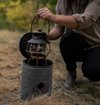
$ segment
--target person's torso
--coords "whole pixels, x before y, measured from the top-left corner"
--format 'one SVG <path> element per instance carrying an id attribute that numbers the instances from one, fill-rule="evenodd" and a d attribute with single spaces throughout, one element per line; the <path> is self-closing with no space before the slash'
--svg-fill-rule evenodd
<path id="1" fill-rule="evenodd" d="M 62 15 L 69 15 L 76 14 L 80 14 L 84 13 L 85 9 L 89 3 L 93 1 L 94 0 L 89 0 L 90 1 L 86 2 L 87 0 L 76 0 L 72 3 L 71 4 L 69 7 L 67 4 L 67 0 L 59 0 L 60 6 L 60 11 Z M 81 33 L 85 38 L 91 45 L 100 45 L 100 18 L 93 24 L 95 25 L 93 25 L 88 28 L 79 30 L 74 30 L 77 32 Z"/>

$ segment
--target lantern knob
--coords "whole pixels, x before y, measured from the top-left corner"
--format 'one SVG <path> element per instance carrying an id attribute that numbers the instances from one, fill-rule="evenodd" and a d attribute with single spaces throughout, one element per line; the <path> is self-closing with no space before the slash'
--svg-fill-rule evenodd
<path id="1" fill-rule="evenodd" d="M 38 32 L 42 32 L 42 29 L 38 29 Z"/>

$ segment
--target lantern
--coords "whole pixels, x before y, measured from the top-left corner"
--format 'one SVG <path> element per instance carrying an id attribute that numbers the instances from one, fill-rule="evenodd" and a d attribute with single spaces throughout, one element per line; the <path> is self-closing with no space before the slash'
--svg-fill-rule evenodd
<path id="1" fill-rule="evenodd" d="M 51 60 L 47 59 L 47 57 L 51 50 L 50 49 L 50 43 L 47 38 L 46 36 L 47 36 L 46 32 L 44 32 L 40 29 L 37 31 L 32 32 L 32 28 L 33 22 L 35 18 L 34 17 L 31 25 L 31 32 L 24 34 L 21 39 L 19 44 L 19 48 L 21 53 L 25 58 L 23 61 L 22 67 L 21 82 L 21 99 L 25 100 L 30 97 L 36 93 L 36 94 L 45 93 L 49 93 L 49 95 L 51 94 L 52 84 L 52 66 L 53 64 Z"/>
<path id="2" fill-rule="evenodd" d="M 36 63 L 33 65 L 39 66 L 43 64 L 46 65 L 47 63 L 46 58 L 50 52 L 50 43 L 47 39 L 46 37 L 46 33 L 44 32 L 41 31 L 43 30 L 37 30 L 39 31 L 35 32 L 32 34 L 32 38 L 26 42 L 28 43 L 27 44 L 26 51 L 30 58 L 30 60 L 32 60 Z"/>

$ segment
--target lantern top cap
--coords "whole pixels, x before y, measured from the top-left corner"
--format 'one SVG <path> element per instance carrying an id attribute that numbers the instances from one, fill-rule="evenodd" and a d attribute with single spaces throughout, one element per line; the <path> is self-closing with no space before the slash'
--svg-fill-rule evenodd
<path id="1" fill-rule="evenodd" d="M 50 43 L 47 38 L 46 35 L 46 33 L 44 31 L 43 33 L 41 29 L 40 28 L 37 32 L 33 32 L 32 37 L 31 39 L 27 41 L 28 43 L 37 44 L 49 44 Z"/>

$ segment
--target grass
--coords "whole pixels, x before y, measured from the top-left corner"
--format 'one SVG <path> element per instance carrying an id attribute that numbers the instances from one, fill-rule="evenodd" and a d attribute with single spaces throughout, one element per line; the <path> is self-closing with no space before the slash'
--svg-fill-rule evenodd
<path id="1" fill-rule="evenodd" d="M 29 101 L 24 101 L 20 100 L 20 84 L 21 70 L 21 66 L 23 58 L 19 51 L 18 44 L 19 46 L 19 41 L 21 37 L 22 34 L 19 32 L 10 31 L 6 30 L 2 30 L 1 32 L 0 30 L 0 105 L 100 105 L 100 82 L 94 82 L 96 83 L 90 82 L 85 78 L 82 75 L 81 69 L 80 68 L 81 64 L 78 63 L 78 71 L 77 76 L 78 74 L 77 82 L 78 82 L 76 86 L 71 90 L 67 90 L 63 85 L 64 84 L 64 80 L 66 77 L 66 69 L 63 61 L 61 56 L 59 52 L 59 41 L 53 41 L 52 44 L 52 53 L 47 57 L 52 60 L 54 64 L 53 65 L 53 78 L 52 95 L 50 96 L 45 95 L 39 96 L 38 95 L 35 99 L 34 97 Z"/>

